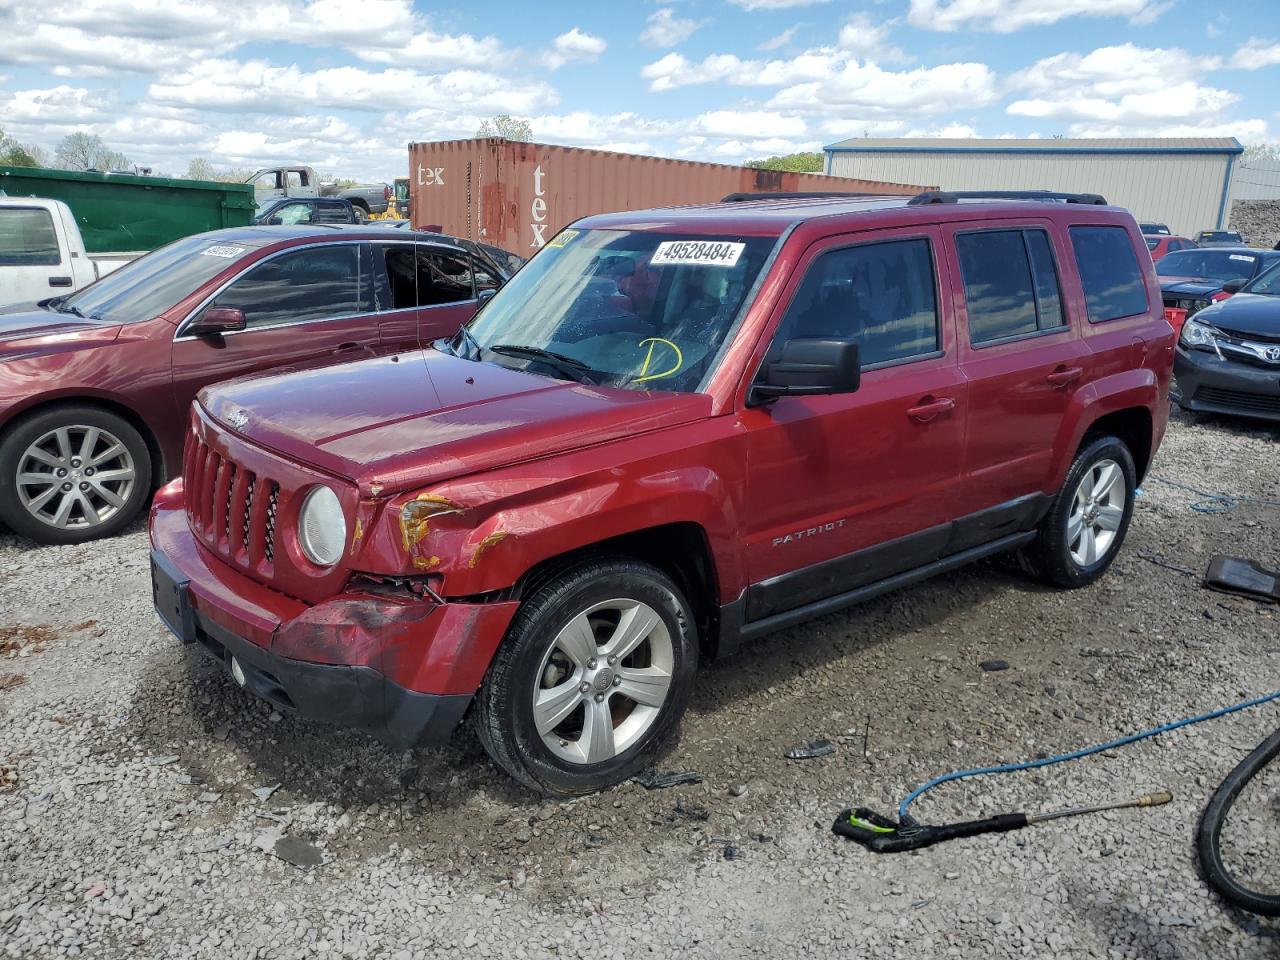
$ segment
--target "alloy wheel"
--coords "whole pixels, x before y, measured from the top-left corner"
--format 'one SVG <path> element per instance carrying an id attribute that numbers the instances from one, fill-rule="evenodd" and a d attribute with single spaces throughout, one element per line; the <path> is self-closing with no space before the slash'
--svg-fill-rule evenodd
<path id="1" fill-rule="evenodd" d="M 1114 545 L 1125 514 L 1127 495 L 1127 486 L 1123 470 L 1114 460 L 1105 459 L 1097 462 L 1084 474 L 1077 488 L 1067 520 L 1067 544 L 1073 562 L 1080 567 L 1090 567 L 1105 557 Z"/>
<path id="2" fill-rule="evenodd" d="M 126 445 L 108 430 L 88 425 L 66 425 L 45 433 L 28 446 L 19 457 L 16 478 L 17 493 L 23 508 L 34 518 L 47 525 L 61 529 L 76 530 L 95 527 L 105 522 L 126 506 L 137 482 L 136 465 Z"/>
<path id="3" fill-rule="evenodd" d="M 535 728 L 547 747 L 556 757 L 574 764 L 597 764 L 617 756 L 641 739 L 659 717 L 673 680 L 674 654 L 672 639 L 663 618 L 651 606 L 633 599 L 618 598 L 599 603 L 573 617 L 558 633 L 542 658 L 532 691 Z"/>

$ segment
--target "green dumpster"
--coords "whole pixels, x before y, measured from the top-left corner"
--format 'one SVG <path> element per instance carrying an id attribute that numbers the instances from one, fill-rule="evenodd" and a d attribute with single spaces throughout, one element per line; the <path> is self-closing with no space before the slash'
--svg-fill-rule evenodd
<path id="1" fill-rule="evenodd" d="M 122 174 L 0 166 L 0 196 L 49 198 L 65 202 L 73 213 L 89 253 L 146 252 L 185 236 L 213 229 L 249 225 L 255 212 L 253 185 Z"/>

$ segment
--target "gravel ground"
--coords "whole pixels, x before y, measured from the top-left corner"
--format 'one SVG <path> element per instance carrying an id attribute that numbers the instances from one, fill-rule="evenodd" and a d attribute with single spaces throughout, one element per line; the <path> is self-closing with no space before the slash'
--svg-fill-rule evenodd
<path id="1" fill-rule="evenodd" d="M 937 789 L 912 809 L 932 821 L 1118 799 L 1161 788 L 1175 793 L 1171 805 L 1054 823 L 1023 832 L 959 841 L 911 855 L 875 857 L 828 832 L 834 813 L 853 802 L 891 811 L 908 788 L 938 772 L 1078 747 L 1280 687 L 1278 608 L 1204 591 L 1197 580 L 1211 554 L 1224 550 L 1280 567 L 1280 510 L 1250 502 L 1216 514 L 1187 509 L 1199 497 L 1151 479 L 1144 488 L 1126 548 L 1108 578 L 1080 593 L 1046 592 L 1000 561 L 981 565 L 779 633 L 702 672 L 682 736 L 663 769 L 698 771 L 703 783 L 650 792 L 634 784 L 568 803 L 545 802 L 516 787 L 488 763 L 469 730 L 445 750 L 395 754 L 360 736 L 279 716 L 170 639 L 151 611 L 144 530 L 77 548 L 40 547 L 0 533 L 0 956 L 205 957 L 630 957 L 635 955 L 954 957 L 1273 957 L 1280 953 L 1280 925 L 1225 910 L 1196 875 L 1191 848 L 1198 811 L 1228 770 L 1278 724 L 1271 705 L 1073 764 Z M 1204 489 L 1280 499 L 1279 430 L 1220 420 L 1175 419 L 1153 472 Z M 1280 891 L 1280 773 L 1252 786 L 1229 825 L 1230 848 L 1258 881 Z M 805 762 L 782 758 L 789 747 L 821 736 L 838 742 L 835 755 Z M 320 865 L 302 868 L 280 857 L 320 856 Z M 1010 669 L 983 673 L 980 662 L 1004 658 Z"/>

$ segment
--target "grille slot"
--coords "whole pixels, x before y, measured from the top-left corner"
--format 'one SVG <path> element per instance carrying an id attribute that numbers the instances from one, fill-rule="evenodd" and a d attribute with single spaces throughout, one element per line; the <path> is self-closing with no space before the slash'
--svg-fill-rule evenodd
<path id="1" fill-rule="evenodd" d="M 274 547 L 276 520 L 279 496 L 279 485 L 271 481 L 269 497 L 266 510 L 264 554 L 268 562 L 274 562 Z"/>
<path id="2" fill-rule="evenodd" d="M 1280 415 L 1280 396 L 1270 396 L 1220 388 L 1202 388 L 1196 392 L 1195 399 L 1201 402 L 1230 407 L 1251 412 L 1275 415 Z"/>

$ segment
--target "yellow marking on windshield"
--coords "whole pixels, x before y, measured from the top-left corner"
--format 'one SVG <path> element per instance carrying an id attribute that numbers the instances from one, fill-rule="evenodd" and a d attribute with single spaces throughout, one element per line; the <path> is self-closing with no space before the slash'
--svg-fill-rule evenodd
<path id="1" fill-rule="evenodd" d="M 580 231 L 576 230 L 564 230 L 545 245 L 552 248 L 561 248 L 565 246 L 577 236 Z"/>
<path id="2" fill-rule="evenodd" d="M 639 377 L 634 378 L 632 382 L 639 383 L 672 375 L 679 371 L 683 365 L 683 354 L 679 347 L 671 341 L 661 338 L 653 337 L 640 341 L 638 345 L 642 347 L 646 344 L 650 345 L 644 362 L 641 368 Z M 655 348 L 660 343 L 669 346 L 675 355 L 676 363 L 670 369 L 657 373 L 651 374 L 647 373 L 651 365 Z"/>

